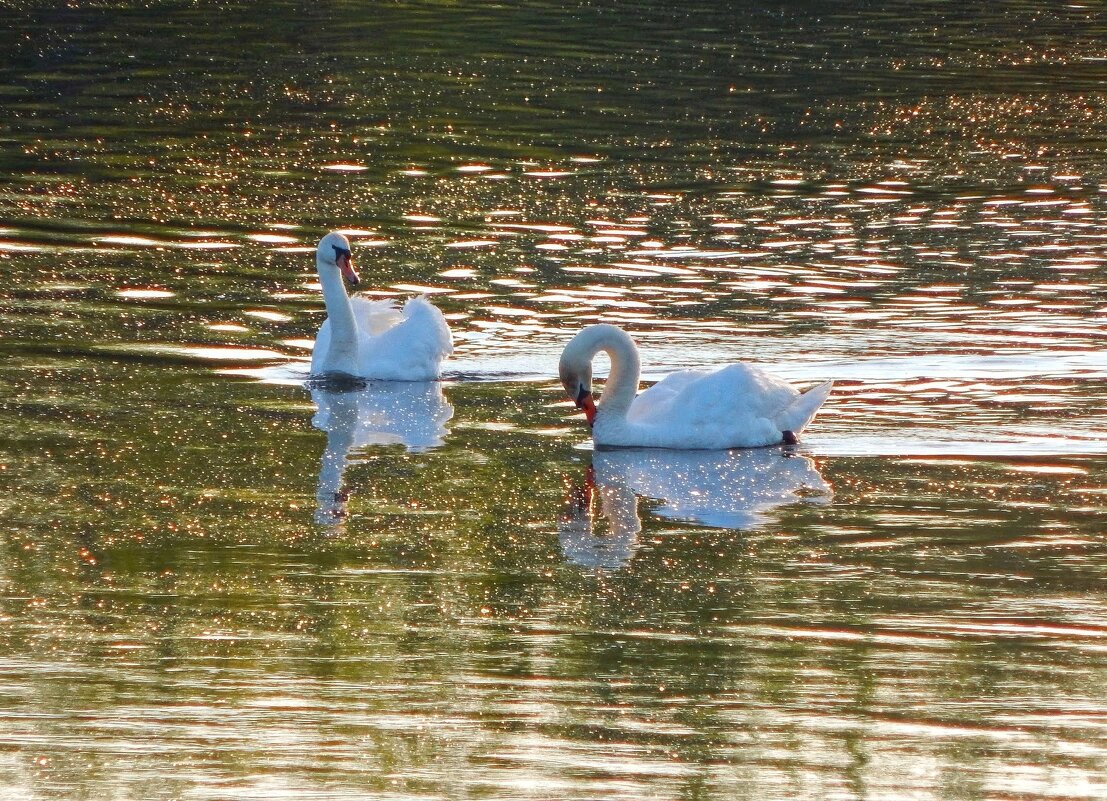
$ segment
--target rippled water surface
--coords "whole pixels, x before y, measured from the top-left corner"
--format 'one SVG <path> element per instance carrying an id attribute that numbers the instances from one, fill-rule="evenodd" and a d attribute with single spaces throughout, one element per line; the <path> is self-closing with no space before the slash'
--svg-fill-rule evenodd
<path id="1" fill-rule="evenodd" d="M 1107 223 L 1107 18 L 1098 4 L 578 2 L 0 3 L 0 516 L 0 782 L 11 799 L 1040 799 L 1107 797 L 1107 388 Z M 620 323 L 639 340 L 647 382 L 678 368 L 748 360 L 801 384 L 835 378 L 835 392 L 794 452 L 595 451 L 555 378 L 559 348 L 582 324 Z M 365 287 L 374 298 L 427 292 L 448 315 L 458 347 L 444 382 L 336 391 L 305 386 L 311 344 L 323 313 L 311 256 L 320 233 L 348 231 Z"/>

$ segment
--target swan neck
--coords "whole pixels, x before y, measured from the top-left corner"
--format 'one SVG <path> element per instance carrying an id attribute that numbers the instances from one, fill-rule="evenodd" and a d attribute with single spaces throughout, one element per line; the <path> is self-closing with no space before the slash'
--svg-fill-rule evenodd
<path id="1" fill-rule="evenodd" d="M 640 375 L 640 362 L 637 348 L 630 336 L 620 329 L 612 327 L 601 329 L 598 333 L 591 356 L 593 357 L 600 351 L 606 352 L 610 360 L 611 370 L 596 409 L 612 412 L 626 413 L 637 394 Z"/>
<path id="2" fill-rule="evenodd" d="M 337 268 L 332 269 L 317 257 L 317 268 L 328 318 L 331 326 L 329 346 L 324 362 L 328 370 L 355 373 L 357 342 L 357 332 L 356 323 L 342 275 Z"/>

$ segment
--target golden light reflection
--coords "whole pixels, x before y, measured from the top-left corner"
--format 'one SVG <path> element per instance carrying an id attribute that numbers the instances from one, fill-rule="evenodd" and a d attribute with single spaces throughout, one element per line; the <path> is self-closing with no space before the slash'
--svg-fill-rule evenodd
<path id="1" fill-rule="evenodd" d="M 167 290 L 148 288 L 128 288 L 115 291 L 116 295 L 122 298 L 135 299 L 161 299 L 175 297 L 176 293 Z"/>
<path id="2" fill-rule="evenodd" d="M 313 8 L 326 46 L 301 47 L 278 3 L 212 27 L 186 3 L 136 15 L 83 4 L 72 26 L 36 0 L 15 15 L 2 77 L 6 168 L 0 195 L 4 363 L 0 509 L 10 523 L 0 547 L 6 768 L 16 796 L 139 797 L 153 785 L 176 797 L 518 796 L 612 798 L 1009 795 L 1098 798 L 1104 757 L 1098 668 L 1107 649 L 1102 602 L 1107 436 L 1103 334 L 1102 38 L 1092 7 L 1015 3 L 949 18 L 941 36 L 888 10 L 789 7 L 783 39 L 779 15 L 711 13 L 674 38 L 655 35 L 687 8 L 605 17 L 598 3 L 543 16 L 504 4 L 379 4 Z M 566 488 L 603 459 L 555 383 L 557 356 L 570 332 L 591 321 L 621 321 L 658 349 L 662 372 L 749 359 L 803 384 L 834 376 L 838 385 L 798 452 L 838 494 L 823 504 L 773 477 L 757 525 L 708 522 L 736 510 L 744 484 L 699 482 L 693 469 L 610 468 L 636 521 L 612 524 L 594 504 L 588 530 L 562 530 Z M 399 405 L 311 424 L 323 408 L 303 386 L 323 309 L 311 268 L 317 234 L 340 225 L 367 252 L 369 297 L 435 292 L 459 343 L 443 388 L 457 412 L 434 453 L 413 453 L 393 431 L 350 451 L 342 438 Z M 580 555 L 606 547 L 615 569 L 581 569 Z"/>

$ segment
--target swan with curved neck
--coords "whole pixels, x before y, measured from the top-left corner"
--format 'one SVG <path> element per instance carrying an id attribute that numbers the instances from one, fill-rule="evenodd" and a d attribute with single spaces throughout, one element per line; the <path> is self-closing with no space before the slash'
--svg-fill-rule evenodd
<path id="1" fill-rule="evenodd" d="M 440 376 L 442 362 L 453 350 L 451 333 L 442 313 L 423 297 L 410 298 L 399 310 L 392 300 L 371 301 L 361 297 L 347 295 L 346 282 L 356 287 L 360 281 L 353 265 L 349 240 L 339 232 L 330 232 L 320 240 L 316 253 L 316 265 L 328 317 L 320 327 L 312 355 L 311 372 L 313 377 L 332 379 L 370 379 L 416 381 L 434 380 Z"/>
<path id="2" fill-rule="evenodd" d="M 622 447 L 654 447 L 678 449 L 725 449 L 795 443 L 797 435 L 810 423 L 830 392 L 833 382 L 827 382 L 801 393 L 786 382 L 750 365 L 736 363 L 714 370 L 677 371 L 638 395 L 640 364 L 637 346 L 627 333 L 614 325 L 598 324 L 585 327 L 565 347 L 559 365 L 560 378 L 567 394 L 587 416 L 595 445 Z M 598 403 L 592 398 L 592 360 L 602 350 L 612 362 L 610 374 Z"/>

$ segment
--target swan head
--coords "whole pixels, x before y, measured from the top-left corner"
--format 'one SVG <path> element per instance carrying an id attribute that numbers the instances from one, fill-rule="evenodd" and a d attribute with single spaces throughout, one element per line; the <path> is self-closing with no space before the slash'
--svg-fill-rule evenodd
<path id="1" fill-rule="evenodd" d="M 320 269 L 337 268 L 348 283 L 355 287 L 359 284 L 359 278 L 353 266 L 350 242 L 344 235 L 333 230 L 321 239 L 317 248 L 317 263 Z"/>
<path id="2" fill-rule="evenodd" d="M 584 411 L 589 425 L 593 425 L 597 410 L 592 394 L 592 371 L 591 356 L 576 352 L 575 339 L 565 349 L 559 363 L 559 374 L 561 382 L 568 396 L 580 410 Z"/>

